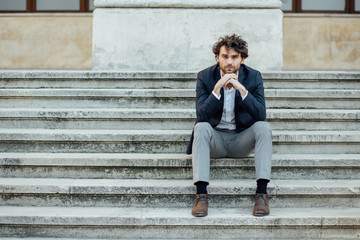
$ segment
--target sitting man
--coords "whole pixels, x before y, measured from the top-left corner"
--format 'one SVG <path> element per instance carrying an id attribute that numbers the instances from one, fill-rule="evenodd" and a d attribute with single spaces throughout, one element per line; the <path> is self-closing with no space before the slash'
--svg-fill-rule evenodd
<path id="1" fill-rule="evenodd" d="M 264 121 L 266 117 L 266 112 L 263 82 L 260 72 L 247 66 L 243 62 L 248 56 L 247 42 L 235 34 L 220 39 L 213 47 L 217 64 L 198 72 L 196 90 L 196 109 L 197 119 L 187 152 L 192 155 L 193 173 L 193 180 L 197 189 L 195 203 L 191 214 L 197 217 L 205 217 L 208 213 L 208 203 L 207 188 L 210 178 L 210 158 L 221 158 L 225 157 L 238 158 L 245 157 L 254 151 L 257 186 L 255 197 L 255 205 L 253 211 L 253 216 L 267 216 L 270 211 L 268 203 L 267 185 L 270 180 L 272 152 L 272 136 L 271 129 L 268 123 Z"/>

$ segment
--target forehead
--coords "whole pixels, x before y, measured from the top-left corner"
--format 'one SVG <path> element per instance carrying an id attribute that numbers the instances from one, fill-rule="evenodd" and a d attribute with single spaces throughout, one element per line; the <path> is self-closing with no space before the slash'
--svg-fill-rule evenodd
<path id="1" fill-rule="evenodd" d="M 236 49 L 225 47 L 227 46 L 222 46 L 220 49 L 220 50 L 219 54 L 222 55 L 239 55 L 240 53 L 235 50 Z"/>

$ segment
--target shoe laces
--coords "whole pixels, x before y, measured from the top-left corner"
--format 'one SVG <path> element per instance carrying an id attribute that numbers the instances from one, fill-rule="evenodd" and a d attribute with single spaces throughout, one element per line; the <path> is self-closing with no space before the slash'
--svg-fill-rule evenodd
<path id="1" fill-rule="evenodd" d="M 202 201 L 206 203 L 207 199 L 207 195 L 205 194 L 198 194 L 197 198 L 196 198 L 195 202 L 196 206 L 200 201 Z"/>
<path id="2" fill-rule="evenodd" d="M 259 193 L 261 194 L 256 194 L 255 196 L 255 200 L 259 200 L 261 198 L 267 206 L 268 204 L 266 200 L 265 199 L 265 195 L 267 194 Z"/>

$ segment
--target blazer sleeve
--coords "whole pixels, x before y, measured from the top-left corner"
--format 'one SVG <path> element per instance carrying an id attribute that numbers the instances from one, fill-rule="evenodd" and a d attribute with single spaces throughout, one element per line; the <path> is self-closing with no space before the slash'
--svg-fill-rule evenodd
<path id="1" fill-rule="evenodd" d="M 215 120 L 219 117 L 219 112 L 222 113 L 223 103 L 215 97 L 212 93 L 213 87 L 211 83 L 212 79 L 208 76 L 203 77 L 203 72 L 199 72 L 197 77 L 196 92 L 196 106 L 197 122 L 209 122 L 213 126 L 217 121 Z M 221 113 L 220 116 L 221 118 Z"/>
<path id="2" fill-rule="evenodd" d="M 244 111 L 248 113 L 255 122 L 258 121 L 264 121 L 266 118 L 266 109 L 264 91 L 262 76 L 261 76 L 260 72 L 257 72 L 254 81 L 255 79 L 255 84 L 253 89 L 248 90 L 248 94 L 246 98 L 236 107 L 238 107 L 240 111 Z"/>

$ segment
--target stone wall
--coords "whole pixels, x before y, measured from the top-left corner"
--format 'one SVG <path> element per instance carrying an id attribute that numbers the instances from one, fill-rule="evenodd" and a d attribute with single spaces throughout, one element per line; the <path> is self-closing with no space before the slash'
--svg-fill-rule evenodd
<path id="1" fill-rule="evenodd" d="M 87 70 L 92 68 L 92 14 L 0 14 L 0 69 L 82 69 Z M 283 70 L 360 70 L 360 15 L 329 14 L 325 15 L 303 14 L 284 14 L 284 47 Z"/>
<path id="2" fill-rule="evenodd" d="M 360 15 L 331 14 L 287 14 L 284 18 L 284 70 L 360 70 Z"/>
<path id="3" fill-rule="evenodd" d="M 283 47 L 282 38 L 282 20 L 281 1 L 277 0 L 154 0 L 95 0 L 96 9 L 93 14 L 93 70 L 146 71 L 196 71 L 217 63 L 211 50 L 213 45 L 220 37 L 236 33 L 240 35 L 248 42 L 249 56 L 244 62 L 260 70 L 282 70 L 282 51 Z"/>
<path id="4" fill-rule="evenodd" d="M 92 55 L 91 49 L 92 39 L 92 14 L 0 14 L 0 69 L 91 69 Z"/>

